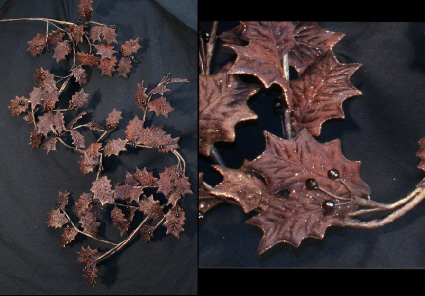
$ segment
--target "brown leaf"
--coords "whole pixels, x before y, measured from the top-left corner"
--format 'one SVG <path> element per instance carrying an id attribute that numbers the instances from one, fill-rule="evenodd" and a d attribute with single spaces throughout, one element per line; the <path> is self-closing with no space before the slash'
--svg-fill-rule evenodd
<path id="1" fill-rule="evenodd" d="M 61 30 L 57 29 L 58 30 L 52 31 L 52 32 L 48 34 L 48 38 L 47 40 L 50 45 L 55 46 L 60 42 L 62 42 L 65 35 L 65 33 L 62 33 Z"/>
<path id="2" fill-rule="evenodd" d="M 71 194 L 67 191 L 63 192 L 59 191 L 58 194 L 56 203 L 56 207 L 61 210 L 64 211 L 66 206 L 68 205 L 69 199 L 69 194 Z"/>
<path id="3" fill-rule="evenodd" d="M 138 168 L 136 168 L 136 170 L 134 174 L 132 176 L 138 183 L 142 188 L 152 187 L 156 187 L 158 186 L 157 183 L 158 179 L 153 176 L 153 172 L 148 172 L 145 166 L 142 171 Z"/>
<path id="4" fill-rule="evenodd" d="M 92 17 L 93 7 L 92 9 L 93 0 L 80 0 L 78 7 L 78 10 L 81 16 L 82 17 L 88 20 Z"/>
<path id="5" fill-rule="evenodd" d="M 124 184 L 124 185 L 117 186 L 114 191 L 114 199 L 122 200 L 128 202 L 126 203 L 131 204 L 133 201 L 138 204 L 140 195 L 143 194 L 143 188 L 134 188 L 133 185 Z"/>
<path id="6" fill-rule="evenodd" d="M 85 278 L 87 282 L 93 285 L 96 283 L 97 274 L 96 263 L 96 259 L 99 257 L 101 253 L 96 249 L 91 249 L 88 245 L 87 248 L 82 247 L 80 252 L 77 252 L 78 257 L 77 261 L 82 264 L 85 265 L 83 272 Z"/>
<path id="7" fill-rule="evenodd" d="M 111 181 L 105 176 L 102 177 L 94 181 L 91 190 L 90 190 L 94 195 L 93 199 L 101 202 L 102 206 L 108 203 L 113 203 L 114 201 L 114 193 L 111 187 Z"/>
<path id="8" fill-rule="evenodd" d="M 147 242 L 151 240 L 152 237 L 153 239 L 155 229 L 156 228 L 150 225 L 143 225 L 141 229 L 140 230 L 141 237 L 144 242 Z"/>
<path id="9" fill-rule="evenodd" d="M 108 157 L 114 154 L 118 156 L 120 152 L 128 150 L 126 148 L 127 141 L 129 140 L 118 139 L 114 139 L 116 140 L 109 140 L 107 144 L 105 145 L 104 150 L 104 154 L 107 158 Z"/>
<path id="10" fill-rule="evenodd" d="M 207 184 L 203 181 L 203 173 L 199 173 L 198 182 L 198 190 L 199 202 L 199 212 L 203 214 L 204 214 L 219 204 L 223 203 L 225 201 L 221 198 L 216 197 L 211 194 L 212 187 Z"/>
<path id="11" fill-rule="evenodd" d="M 162 126 L 152 126 L 144 128 L 142 124 L 138 120 L 136 115 L 135 118 L 131 121 L 129 123 L 126 130 L 126 137 L 130 144 L 133 143 L 139 145 L 145 146 L 158 149 L 159 152 L 164 153 L 174 150 L 179 148 L 178 142 L 180 138 L 172 138 L 170 134 L 166 134 Z"/>
<path id="12" fill-rule="evenodd" d="M 94 236 L 95 235 L 97 234 L 99 230 L 98 228 L 100 227 L 101 223 L 96 221 L 96 216 L 94 212 L 88 211 L 90 212 L 83 213 L 85 214 L 81 217 L 80 222 L 81 225 L 84 230 L 84 232 Z"/>
<path id="13" fill-rule="evenodd" d="M 41 145 L 43 141 L 43 135 L 38 133 L 39 132 L 35 131 L 36 130 L 32 131 L 30 137 L 30 141 L 29 146 L 30 144 L 32 148 L 39 148 Z"/>
<path id="14" fill-rule="evenodd" d="M 18 116 L 23 113 L 26 112 L 29 107 L 30 100 L 29 100 L 24 97 L 20 97 L 16 96 L 15 99 L 11 100 L 11 103 L 8 108 L 13 116 Z"/>
<path id="15" fill-rule="evenodd" d="M 80 218 L 85 215 L 86 212 L 90 211 L 90 210 L 92 206 L 92 198 L 90 194 L 88 193 L 83 193 L 75 204 L 75 209 L 78 216 Z"/>
<path id="16" fill-rule="evenodd" d="M 244 31 L 245 27 L 243 23 L 239 23 L 237 26 L 230 30 L 222 33 L 219 37 L 222 41 L 228 43 L 233 44 L 242 45 L 242 32 Z"/>
<path id="17" fill-rule="evenodd" d="M 101 58 L 100 63 L 98 67 L 102 72 L 103 77 L 104 76 L 108 76 L 110 78 L 112 78 L 113 73 L 116 71 L 115 66 L 117 62 L 117 58 L 114 56 L 111 57 L 113 58 Z"/>
<path id="18" fill-rule="evenodd" d="M 122 57 L 124 58 L 121 58 L 117 69 L 119 77 L 120 76 L 125 77 L 123 78 L 128 78 L 131 72 L 131 69 L 132 67 L 130 58 L 126 57 Z"/>
<path id="19" fill-rule="evenodd" d="M 99 124 L 93 121 L 91 122 L 90 122 L 84 125 L 87 127 L 91 130 L 100 131 L 105 131 L 105 129 Z"/>
<path id="20" fill-rule="evenodd" d="M 92 41 L 93 42 L 98 41 L 100 42 L 101 40 L 102 26 L 92 26 L 90 30 L 90 38 Z"/>
<path id="21" fill-rule="evenodd" d="M 87 76 L 86 72 L 82 67 L 81 65 L 80 65 L 73 68 L 72 68 L 71 72 L 75 79 L 80 85 L 81 86 L 87 83 Z"/>
<path id="22" fill-rule="evenodd" d="M 49 70 L 45 70 L 42 68 L 38 69 L 36 69 L 36 73 L 34 75 L 35 83 L 39 86 L 43 88 L 41 89 L 48 93 L 54 93 L 58 90 L 56 84 L 54 77 L 55 76 L 48 71 Z"/>
<path id="23" fill-rule="evenodd" d="M 76 148 L 81 149 L 85 149 L 85 137 L 79 132 L 75 130 L 71 130 L 70 132 L 73 142 L 73 144 Z"/>
<path id="24" fill-rule="evenodd" d="M 80 92 L 75 93 L 71 98 L 71 99 L 69 102 L 69 108 L 72 109 L 77 110 L 83 107 L 88 101 L 88 99 L 90 95 L 84 92 L 84 89 L 81 89 Z"/>
<path id="25" fill-rule="evenodd" d="M 240 169 L 233 169 L 217 166 L 213 166 L 223 177 L 223 181 L 217 185 L 210 191 L 213 195 L 232 199 L 239 202 L 244 212 L 247 213 L 258 208 L 265 210 L 267 207 L 267 202 L 270 196 L 267 186 L 261 179 L 254 174 Z"/>
<path id="26" fill-rule="evenodd" d="M 148 96 L 146 93 L 147 88 L 144 87 L 144 81 L 143 81 L 137 85 L 136 93 L 134 99 L 136 105 L 139 109 L 144 110 L 145 106 L 146 107 Z"/>
<path id="27" fill-rule="evenodd" d="M 92 285 L 93 286 L 97 283 L 96 280 L 98 276 L 98 274 L 97 276 L 98 271 L 96 267 L 96 264 L 88 266 L 86 266 L 83 270 L 83 275 L 86 280 L 86 282 Z"/>
<path id="28" fill-rule="evenodd" d="M 158 94 L 162 96 L 163 96 L 165 92 L 171 91 L 172 90 L 167 87 L 169 83 L 181 83 L 190 82 L 186 79 L 180 78 L 171 78 L 169 77 L 170 73 L 169 74 L 168 72 L 167 77 L 159 82 L 158 85 L 149 92 L 149 94 Z"/>
<path id="29" fill-rule="evenodd" d="M 190 187 L 189 177 L 185 176 L 183 171 L 177 166 L 173 166 L 171 167 L 167 167 L 163 173 L 159 173 L 160 178 L 158 182 L 157 181 L 158 187 L 158 192 L 163 193 L 167 198 L 173 193 L 177 194 L 183 197 L 187 194 L 192 194 Z"/>
<path id="30" fill-rule="evenodd" d="M 114 224 L 118 229 L 120 233 L 121 236 L 127 231 L 130 225 L 123 212 L 116 206 L 115 205 L 111 212 L 111 217 Z"/>
<path id="31" fill-rule="evenodd" d="M 37 131 L 45 136 L 54 129 L 59 135 L 61 132 L 66 130 L 64 123 L 64 118 L 62 113 L 60 112 L 48 112 L 43 115 L 38 117 Z"/>
<path id="32" fill-rule="evenodd" d="M 92 54 L 77 52 L 76 55 L 78 59 L 84 66 L 88 66 L 92 67 L 98 65 L 100 61 L 100 58 Z"/>
<path id="33" fill-rule="evenodd" d="M 44 147 L 43 145 L 43 149 L 47 151 L 47 155 L 50 151 L 56 151 L 56 149 L 57 137 L 54 137 L 45 142 Z"/>
<path id="34" fill-rule="evenodd" d="M 100 44 L 96 45 L 94 45 L 97 51 L 96 54 L 100 55 L 103 58 L 107 58 L 111 59 L 116 51 L 114 50 L 114 46 L 110 45 Z"/>
<path id="35" fill-rule="evenodd" d="M 109 45 L 112 43 L 118 43 L 116 39 L 117 36 L 116 31 L 115 29 L 110 27 L 104 26 L 103 25 L 102 30 L 103 40 Z"/>
<path id="36" fill-rule="evenodd" d="M 56 105 L 59 100 L 59 93 L 56 89 L 53 93 L 43 92 L 42 96 L 43 100 L 42 102 L 43 108 L 43 112 L 46 112 L 54 109 Z"/>
<path id="37" fill-rule="evenodd" d="M 129 185 L 135 186 L 140 185 L 136 179 L 135 179 L 131 173 L 128 172 L 127 171 L 126 176 L 124 180 L 124 184 Z"/>
<path id="38" fill-rule="evenodd" d="M 76 43 L 83 42 L 84 31 L 85 25 L 75 25 L 73 24 L 68 26 L 67 31 L 68 31 L 70 36 L 75 42 Z"/>
<path id="39" fill-rule="evenodd" d="M 58 43 L 54 49 L 55 53 L 54 52 L 53 58 L 55 58 L 57 63 L 62 60 L 65 60 L 67 55 L 71 53 L 71 48 L 70 44 L 68 40 L 63 41 L 59 42 Z"/>
<path id="40" fill-rule="evenodd" d="M 62 213 L 60 209 L 53 209 L 55 210 L 51 210 L 48 214 L 48 217 L 46 223 L 48 227 L 61 228 L 64 224 L 68 223 L 68 220 L 63 213 Z"/>
<path id="41" fill-rule="evenodd" d="M 83 174 L 86 174 L 92 172 L 97 165 L 99 165 L 99 161 L 101 154 L 98 150 L 102 147 L 101 143 L 94 142 L 86 149 L 78 162 L 80 169 Z"/>
<path id="42" fill-rule="evenodd" d="M 209 156 L 212 144 L 219 141 L 233 142 L 235 137 L 234 127 L 238 122 L 257 118 L 257 116 L 251 111 L 247 105 L 248 98 L 257 92 L 259 88 L 255 86 L 241 81 L 232 75 L 220 74 L 212 75 L 200 75 L 199 80 L 199 147 L 200 153 Z"/>
<path id="43" fill-rule="evenodd" d="M 150 110 L 155 112 L 157 116 L 162 115 L 164 115 L 167 119 L 168 117 L 168 113 L 174 111 L 174 109 L 166 99 L 165 97 L 160 97 L 153 101 L 148 102 L 148 106 Z"/>
<path id="44" fill-rule="evenodd" d="M 32 109 L 34 109 L 37 105 L 41 105 L 44 98 L 44 91 L 40 88 L 36 88 L 34 87 L 32 92 L 29 94 L 30 98 L 29 100 L 31 103 Z"/>
<path id="45" fill-rule="evenodd" d="M 106 120 L 106 124 L 105 126 L 107 130 L 113 130 L 117 128 L 121 119 L 122 119 L 122 111 L 118 111 L 114 108 L 108 115 L 107 119 Z"/>
<path id="46" fill-rule="evenodd" d="M 34 57 L 40 55 L 43 50 L 46 46 L 47 44 L 46 39 L 46 35 L 44 34 L 39 34 L 39 33 L 30 41 L 26 43 L 30 46 L 29 47 L 27 50 L 27 51 L 31 52 L 32 56 Z"/>
<path id="47" fill-rule="evenodd" d="M 181 207 L 177 205 L 169 210 L 165 216 L 164 216 L 166 220 L 163 225 L 167 228 L 166 234 L 172 233 L 170 234 L 174 235 L 177 238 L 179 238 L 180 233 L 184 231 L 184 226 L 186 218 L 185 217 L 185 213 Z"/>
<path id="48" fill-rule="evenodd" d="M 332 51 L 328 51 L 322 58 L 310 67 L 297 80 L 291 80 L 290 84 L 293 96 L 291 98 L 293 109 L 292 124 L 296 133 L 305 128 L 314 136 L 319 136 L 321 131 L 321 126 L 325 121 L 336 118 L 344 118 L 344 114 L 342 104 L 345 100 L 353 96 L 361 95 L 361 92 L 354 87 L 350 82 L 350 78 L 353 73 L 358 70 L 361 64 L 342 64 L 338 62 Z"/>
<path id="49" fill-rule="evenodd" d="M 134 40 L 130 39 L 130 40 L 125 42 L 121 47 L 121 51 L 120 49 L 122 55 L 128 57 L 126 56 L 130 56 L 133 54 L 137 53 L 137 52 L 141 47 L 139 43 L 139 38 L 138 38 Z"/>
<path id="50" fill-rule="evenodd" d="M 66 225 L 66 226 L 63 230 L 61 237 L 61 246 L 64 247 L 68 244 L 70 244 L 75 238 L 78 233 L 76 229 L 75 228 L 68 225 Z"/>
<path id="51" fill-rule="evenodd" d="M 164 206 L 160 206 L 160 202 L 155 200 L 154 201 L 153 195 L 152 195 L 147 198 L 143 198 L 139 203 L 140 209 L 145 215 L 151 219 L 155 220 L 159 218 L 164 214 L 163 211 Z"/>

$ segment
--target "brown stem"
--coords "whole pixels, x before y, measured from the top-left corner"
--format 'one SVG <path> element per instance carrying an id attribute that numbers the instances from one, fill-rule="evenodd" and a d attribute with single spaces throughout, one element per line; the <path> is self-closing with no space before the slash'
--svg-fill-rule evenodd
<path id="1" fill-rule="evenodd" d="M 207 75 L 209 75 L 211 70 L 210 68 L 213 54 L 216 43 L 217 35 L 216 35 L 218 24 L 217 20 L 212 23 L 212 27 L 210 35 L 209 40 L 206 46 L 206 64 L 205 71 Z"/>
<path id="2" fill-rule="evenodd" d="M 75 24 L 71 22 L 61 21 L 53 19 L 45 18 L 16 18 L 14 19 L 4 19 L 0 20 L 0 23 L 12 22 L 17 21 L 41 21 L 53 23 L 65 25 L 75 25 Z"/>

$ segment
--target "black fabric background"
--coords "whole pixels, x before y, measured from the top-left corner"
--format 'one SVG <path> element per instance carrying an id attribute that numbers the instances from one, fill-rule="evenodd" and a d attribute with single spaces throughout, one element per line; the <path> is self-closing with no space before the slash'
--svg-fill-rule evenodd
<path id="1" fill-rule="evenodd" d="M 321 27 L 331 31 L 342 32 L 347 35 L 334 47 L 334 52 L 341 63 L 360 63 L 364 65 L 352 77 L 351 81 L 364 95 L 346 100 L 343 106 L 346 119 L 329 121 L 323 125 L 322 136 L 317 140 L 324 142 L 339 138 L 342 143 L 342 151 L 347 159 L 362 161 L 361 177 L 372 189 L 372 199 L 380 202 L 391 203 L 407 195 L 425 175 L 417 166 L 420 160 L 415 156 L 419 148 L 418 139 L 425 136 L 425 23 L 379 22 L 318 22 Z M 298 249 L 282 243 L 259 256 L 257 249 L 262 236 L 260 228 L 244 223 L 252 215 L 245 215 L 240 208 L 227 205 L 222 205 L 210 211 L 200 223 L 199 234 L 200 267 L 239 267 L 326 268 L 425 268 L 425 203 L 421 204 L 398 220 L 381 228 L 366 230 L 332 227 L 327 230 L 324 240 L 306 239 Z M 259 120 L 237 125 L 235 144 L 217 144 L 218 150 L 229 167 L 238 168 L 245 158 L 251 160 L 264 151 L 265 143 L 262 131 L 267 130 L 276 135 L 281 135 L 279 117 L 271 112 L 276 88 L 250 98 L 248 105 L 259 116 Z M 200 171 L 205 172 L 205 180 L 213 186 L 221 181 L 220 175 L 209 168 L 211 161 L 200 157 Z M 229 49 L 222 49 L 217 52 L 214 62 L 213 74 L 228 61 L 234 59 L 234 52 Z M 238 22 L 219 22 L 219 33 L 234 27 Z M 200 22 L 200 28 L 209 32 L 210 22 Z M 228 277 L 234 273 L 227 272 Z"/>
<path id="2" fill-rule="evenodd" d="M 33 59 L 27 50 L 27 42 L 37 34 L 45 32 L 45 22 L 17 22 L 0 24 L 0 189 L 0 294 L 194 294 L 197 290 L 197 204 L 195 195 L 188 196 L 180 203 L 186 211 L 186 231 L 177 239 L 171 236 L 165 236 L 165 228 L 161 227 L 157 236 L 152 242 L 145 244 L 138 237 L 122 251 L 99 265 L 98 283 L 93 289 L 85 281 L 82 275 L 83 266 L 77 262 L 76 251 L 87 245 L 105 250 L 105 246 L 82 237 L 64 249 L 60 247 L 60 230 L 46 227 L 45 222 L 48 211 L 54 206 L 58 190 L 69 190 L 75 200 L 83 192 L 89 192 L 95 174 L 84 176 L 80 173 L 77 163 L 79 155 L 61 146 L 48 154 L 43 149 L 32 149 L 28 144 L 31 127 L 20 118 L 12 117 L 8 109 L 11 100 L 16 96 L 28 96 L 34 86 L 33 75 L 36 68 L 42 67 L 56 74 L 64 74 L 63 69 L 72 64 L 61 61 L 58 66 L 51 51 Z M 87 109 L 93 114 L 92 119 L 103 123 L 108 113 L 114 108 L 123 111 L 123 118 L 118 131 L 111 134 L 110 139 L 124 137 L 124 130 L 129 120 L 139 113 L 133 100 L 137 84 L 143 80 L 151 88 L 169 71 L 175 77 L 188 78 L 192 83 L 171 85 L 174 90 L 167 96 L 176 111 L 170 114 L 168 120 L 162 117 L 155 119 L 155 124 L 160 124 L 175 137 L 180 136 L 181 153 L 187 161 L 187 173 L 196 191 L 197 175 L 197 34 L 193 27 L 197 17 L 196 1 L 160 1 L 164 6 L 155 1 L 142 0 L 94 1 L 93 21 L 117 25 L 118 40 L 120 44 L 127 40 L 139 37 L 143 47 L 137 55 L 138 65 L 134 66 L 130 78 L 126 80 L 116 75 L 112 79 L 100 75 L 99 69 L 94 69 L 89 76 L 89 82 L 83 89 L 92 96 Z M 0 18 L 44 17 L 70 21 L 79 16 L 77 6 L 79 1 L 14 0 Z M 145 167 L 158 173 L 176 162 L 173 154 L 159 154 L 154 151 L 134 150 L 118 158 L 113 156 L 105 161 L 108 176 L 113 184 L 122 180 L 127 170 L 134 171 L 135 167 Z M 120 241 L 119 235 L 106 217 L 107 225 L 105 235 L 109 240 Z M 84 133 L 93 140 L 94 131 Z M 79 90 L 75 85 L 73 91 Z"/>

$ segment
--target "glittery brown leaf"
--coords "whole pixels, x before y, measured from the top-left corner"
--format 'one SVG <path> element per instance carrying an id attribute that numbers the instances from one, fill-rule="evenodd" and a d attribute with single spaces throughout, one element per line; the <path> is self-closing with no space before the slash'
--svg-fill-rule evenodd
<path id="1" fill-rule="evenodd" d="M 71 72 L 75 79 L 80 85 L 81 86 L 87 83 L 87 76 L 86 72 L 82 67 L 81 65 L 80 65 L 73 68 L 72 68 Z"/>
<path id="2" fill-rule="evenodd" d="M 422 170 L 425 170 L 425 138 L 421 138 L 419 141 L 420 148 L 417 153 L 416 155 L 421 159 L 421 161 L 417 167 Z"/>
<path id="3" fill-rule="evenodd" d="M 58 30 L 53 31 L 48 34 L 48 38 L 47 40 L 50 45 L 55 46 L 60 42 L 62 42 L 65 35 L 65 33 L 62 33 L 61 30 L 57 29 Z"/>
<path id="4" fill-rule="evenodd" d="M 199 207 L 199 213 L 204 214 L 216 206 L 224 202 L 225 201 L 221 198 L 216 197 L 211 194 L 212 187 L 204 182 L 203 181 L 203 173 L 199 173 L 198 181 L 198 185 Z M 203 217 L 202 215 L 199 217 Z"/>
<path id="5" fill-rule="evenodd" d="M 59 92 L 56 90 L 55 89 L 52 93 L 44 92 L 42 94 L 43 101 L 42 102 L 43 109 L 43 112 L 46 112 L 54 109 L 59 100 Z"/>
<path id="6" fill-rule="evenodd" d="M 68 223 L 68 220 L 62 212 L 58 209 L 53 209 L 55 210 L 51 210 L 48 214 L 48 217 L 46 221 L 46 223 L 48 227 L 61 228 L 64 224 Z"/>
<path id="7" fill-rule="evenodd" d="M 148 95 L 146 93 L 147 88 L 145 87 L 144 86 L 144 81 L 143 81 L 137 85 L 136 93 L 134 97 L 134 100 L 137 107 L 142 110 L 146 107 Z"/>
<path id="8" fill-rule="evenodd" d="M 147 242 L 151 240 L 152 237 L 153 239 L 155 228 L 156 227 L 149 225 L 143 225 L 141 229 L 140 230 L 141 237 L 144 242 Z"/>
<path id="9" fill-rule="evenodd" d="M 88 66 L 92 67 L 98 65 L 100 61 L 100 58 L 95 56 L 96 55 L 84 53 L 78 52 L 76 55 L 78 59 L 84 66 Z"/>
<path id="10" fill-rule="evenodd" d="M 135 186 L 140 185 L 136 179 L 135 179 L 131 173 L 127 172 L 124 180 L 124 184 Z"/>
<path id="11" fill-rule="evenodd" d="M 244 24 L 240 23 L 237 26 L 230 30 L 222 33 L 219 37 L 221 40 L 227 43 L 241 45 L 242 43 L 241 38 L 242 40 L 242 33 L 245 28 Z"/>
<path id="12" fill-rule="evenodd" d="M 184 231 L 184 226 L 185 222 L 184 222 L 186 219 L 184 210 L 179 206 L 177 205 L 178 206 L 174 207 L 168 211 L 166 215 L 164 216 L 166 220 L 163 225 L 167 228 L 166 234 L 170 234 L 170 233 L 176 237 L 177 238 L 179 238 L 180 234 L 180 233 Z"/>
<path id="13" fill-rule="evenodd" d="M 82 42 L 83 41 L 84 31 L 85 26 L 83 25 L 75 25 L 73 24 L 68 26 L 67 30 L 69 33 L 71 37 L 75 42 L 76 43 Z"/>
<path id="14" fill-rule="evenodd" d="M 153 176 L 153 172 L 148 172 L 146 168 L 145 166 L 141 171 L 139 168 L 136 168 L 136 170 L 134 174 L 132 176 L 138 183 L 141 187 L 145 188 L 150 187 L 156 187 L 158 179 Z"/>
<path id="15" fill-rule="evenodd" d="M 71 46 L 68 40 L 66 40 L 64 41 L 58 42 L 58 43 L 54 49 L 55 53 L 54 52 L 53 58 L 55 58 L 57 63 L 62 60 L 65 60 L 67 55 L 71 53 Z"/>
<path id="16" fill-rule="evenodd" d="M 134 188 L 133 185 L 124 184 L 117 187 L 115 187 L 114 194 L 114 199 L 122 200 L 125 201 L 129 204 L 133 202 L 137 203 L 139 202 L 139 198 L 143 193 L 143 188 L 138 187 Z"/>
<path id="17" fill-rule="evenodd" d="M 267 202 L 270 196 L 266 185 L 260 178 L 249 172 L 239 169 L 233 169 L 217 166 L 212 166 L 221 173 L 223 177 L 223 181 L 217 185 L 210 191 L 213 195 L 232 199 L 238 202 L 246 213 L 258 208 L 264 211 L 267 207 Z"/>
<path id="18" fill-rule="evenodd" d="M 109 140 L 105 146 L 104 149 L 104 154 L 107 158 L 108 157 L 114 154 L 118 156 L 120 152 L 128 150 L 125 148 L 128 141 L 128 140 L 119 139 L 115 139 L 113 140 Z"/>
<path id="19" fill-rule="evenodd" d="M 75 209 L 78 216 L 80 218 L 87 212 L 88 212 L 92 205 L 92 198 L 90 194 L 88 193 L 83 193 L 75 204 Z"/>
<path id="20" fill-rule="evenodd" d="M 61 246 L 64 247 L 68 244 L 70 244 L 75 238 L 78 233 L 78 232 L 75 228 L 68 225 L 66 225 L 66 226 L 63 230 L 61 237 Z"/>
<path id="21" fill-rule="evenodd" d="M 32 148 L 39 148 L 41 145 L 43 141 L 43 135 L 38 133 L 37 131 L 32 131 L 30 137 L 30 144 Z"/>
<path id="22" fill-rule="evenodd" d="M 50 139 L 44 143 L 43 149 L 47 151 L 47 155 L 50 151 L 55 151 L 56 149 L 57 138 L 55 137 L 54 137 Z"/>
<path id="23" fill-rule="evenodd" d="M 114 201 L 114 193 L 111 187 L 111 181 L 105 176 L 102 177 L 94 181 L 91 190 L 90 190 L 94 195 L 93 199 L 101 202 L 102 206 L 108 203 L 113 203 Z"/>
<path id="24" fill-rule="evenodd" d="M 121 119 L 122 119 L 122 111 L 118 111 L 115 109 L 108 114 L 108 116 L 106 120 L 106 124 L 105 126 L 107 130 L 113 130 L 117 128 Z"/>
<path id="25" fill-rule="evenodd" d="M 95 47 L 97 51 L 96 54 L 100 55 L 103 58 L 112 58 L 114 54 L 116 51 L 114 50 L 114 46 L 110 45 L 100 44 L 93 46 Z"/>
<path id="26" fill-rule="evenodd" d="M 94 212 L 89 211 L 89 212 L 84 213 L 84 214 L 80 219 L 80 223 L 85 233 L 87 233 L 91 235 L 95 235 L 98 233 L 101 223 L 96 221 L 96 216 Z"/>
<path id="27" fill-rule="evenodd" d="M 177 166 L 170 167 L 166 167 L 164 172 L 158 174 L 160 177 L 158 182 L 158 192 L 162 193 L 167 197 L 173 193 L 178 194 L 183 197 L 187 194 L 191 194 L 193 193 L 190 188 L 190 183 L 187 176 L 185 176 L 183 171 Z"/>
<path id="28" fill-rule="evenodd" d="M 128 57 L 126 56 L 130 56 L 133 54 L 137 53 L 137 52 L 141 47 L 139 43 L 139 38 L 138 38 L 134 40 L 130 39 L 130 40 L 125 42 L 121 47 L 121 51 L 120 49 L 122 55 Z"/>
<path id="29" fill-rule="evenodd" d="M 98 150 L 102 147 L 102 143 L 95 143 L 97 142 L 93 143 L 86 149 L 78 162 L 80 169 L 83 174 L 87 174 L 93 171 L 96 166 L 99 165 L 99 161 L 101 154 Z"/>
<path id="30" fill-rule="evenodd" d="M 98 271 L 95 263 L 94 265 L 92 265 L 84 267 L 83 271 L 83 275 L 86 280 L 86 282 L 92 285 L 93 286 L 97 283 L 96 280 L 98 276 L 98 274 L 97 276 Z"/>
<path id="31" fill-rule="evenodd" d="M 149 94 L 158 94 L 162 96 L 163 96 L 165 92 L 171 91 L 172 90 L 167 87 L 169 83 L 181 83 L 190 82 L 186 79 L 182 78 L 171 78 L 169 77 L 170 73 L 168 73 L 166 78 L 162 80 L 161 81 L 158 85 L 149 92 Z"/>
<path id="32" fill-rule="evenodd" d="M 57 91 L 56 80 L 55 82 L 54 75 L 49 72 L 48 70 L 45 70 L 42 68 L 38 69 L 36 69 L 36 73 L 34 75 L 34 79 L 36 84 L 41 87 L 45 92 L 50 93 Z"/>
<path id="33" fill-rule="evenodd" d="M 113 58 L 101 58 L 100 63 L 98 67 L 102 72 L 103 77 L 104 76 L 108 76 L 110 78 L 112 78 L 113 73 L 116 71 L 115 66 L 117 62 L 117 58 L 114 56 L 111 57 Z"/>
<path id="34" fill-rule="evenodd" d="M 70 133 L 73 141 L 73 145 L 77 148 L 81 149 L 85 149 L 85 139 L 84 135 L 83 135 L 79 132 L 75 130 L 71 130 Z"/>
<path id="35" fill-rule="evenodd" d="M 163 130 L 162 126 L 152 126 L 144 128 L 143 123 L 136 115 L 135 118 L 129 122 L 126 131 L 126 137 L 129 143 L 133 143 L 139 145 L 145 146 L 158 149 L 159 152 L 163 153 L 172 151 L 179 148 L 178 142 L 180 138 L 173 138 Z"/>
<path id="36" fill-rule="evenodd" d="M 157 116 L 162 115 L 164 115 L 167 119 L 168 117 L 168 113 L 169 113 L 175 110 L 174 109 L 166 99 L 165 97 L 161 97 L 147 103 L 150 110 L 155 112 Z"/>
<path id="37" fill-rule="evenodd" d="M 30 46 L 29 47 L 27 50 L 27 51 L 31 52 L 32 56 L 34 57 L 40 55 L 43 50 L 46 46 L 46 35 L 44 34 L 39 34 L 39 33 L 30 41 L 26 43 Z"/>
<path id="38" fill-rule="evenodd" d="M 15 99 L 11 100 L 11 103 L 8 108 L 10 109 L 12 115 L 14 116 L 18 116 L 23 113 L 27 111 L 28 108 L 29 110 L 29 103 L 30 101 L 24 97 L 20 97 L 16 96 Z"/>
<path id="39" fill-rule="evenodd" d="M 130 224 L 126 218 L 125 217 L 124 213 L 116 206 L 115 205 L 111 212 L 111 217 L 114 224 L 118 229 L 120 233 L 121 236 L 127 231 L 130 225 Z"/>
<path id="40" fill-rule="evenodd" d="M 81 16 L 82 17 L 88 20 L 92 17 L 93 7 L 92 9 L 93 0 L 80 0 L 78 7 L 78 10 Z"/>
<path id="41" fill-rule="evenodd" d="M 48 112 L 43 115 L 38 117 L 37 131 L 45 136 L 50 132 L 52 132 L 52 129 L 56 131 L 59 135 L 62 131 L 66 130 L 64 123 L 64 118 L 62 113 L 58 112 Z"/>
<path id="42" fill-rule="evenodd" d="M 67 191 L 63 192 L 59 191 L 58 194 L 56 203 L 56 207 L 61 210 L 64 211 L 66 206 L 68 205 L 69 199 L 69 194 L 71 194 Z"/>
<path id="43" fill-rule="evenodd" d="M 259 88 L 255 86 L 241 81 L 232 75 L 220 74 L 212 75 L 200 75 L 199 80 L 199 149 L 202 154 L 209 156 L 212 144 L 219 141 L 233 142 L 235 137 L 234 127 L 238 122 L 257 118 L 257 116 L 251 111 L 247 105 L 248 98 L 257 92 Z"/>
<path id="44" fill-rule="evenodd" d="M 121 58 L 117 69 L 119 77 L 120 76 L 125 77 L 123 78 L 128 78 L 130 73 L 131 73 L 131 69 L 132 67 L 130 58 L 126 57 L 122 57 L 124 58 Z"/>
<path id="45" fill-rule="evenodd" d="M 291 99 L 293 106 L 292 124 L 296 133 L 305 128 L 314 136 L 319 136 L 321 131 L 321 127 L 324 122 L 330 119 L 339 118 L 344 118 L 344 113 L 342 108 L 342 104 L 347 98 L 362 94 L 350 83 L 350 77 L 360 66 L 360 64 L 340 64 L 330 50 L 318 61 L 310 67 L 297 79 L 290 82 L 293 95 Z"/>
<path id="46" fill-rule="evenodd" d="M 147 198 L 143 198 L 139 203 L 140 209 L 146 216 L 154 220 L 155 220 L 162 216 L 163 214 L 163 206 L 160 206 L 160 202 L 155 200 L 154 201 L 153 195 L 152 195 Z"/>
<path id="47" fill-rule="evenodd" d="M 102 32 L 103 40 L 109 45 L 112 43 L 118 43 L 116 39 L 117 36 L 116 31 L 115 29 L 110 27 L 104 26 L 102 28 Z"/>
<path id="48" fill-rule="evenodd" d="M 102 26 L 92 26 L 90 30 L 90 38 L 92 41 L 93 42 L 97 41 L 101 41 Z"/>
<path id="49" fill-rule="evenodd" d="M 105 129 L 99 124 L 93 121 L 91 122 L 90 122 L 84 125 L 85 126 L 89 128 L 90 130 L 101 131 L 105 131 Z"/>
<path id="50" fill-rule="evenodd" d="M 34 87 L 32 92 L 28 95 L 30 96 L 29 100 L 31 103 L 32 109 L 34 109 L 37 105 L 41 105 L 44 98 L 44 94 L 45 94 L 41 88 L 35 87 Z"/>
<path id="51" fill-rule="evenodd" d="M 85 265 L 83 272 L 83 274 L 87 282 L 93 285 L 96 283 L 97 274 L 96 263 L 96 259 L 99 257 L 101 253 L 96 249 L 91 249 L 88 245 L 87 248 L 82 247 L 80 252 L 77 252 L 78 257 L 77 261 L 82 264 Z"/>
<path id="52" fill-rule="evenodd" d="M 88 101 L 90 95 L 84 92 L 84 89 L 81 89 L 80 92 L 75 93 L 71 98 L 71 99 L 69 102 L 69 108 L 72 109 L 77 110 L 83 107 Z"/>

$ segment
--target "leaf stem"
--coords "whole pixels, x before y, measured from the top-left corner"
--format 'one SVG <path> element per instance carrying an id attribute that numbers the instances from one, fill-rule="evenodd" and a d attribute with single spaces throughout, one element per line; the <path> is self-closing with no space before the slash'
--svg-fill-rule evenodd
<path id="1" fill-rule="evenodd" d="M 217 34 L 218 21 L 213 21 L 210 35 L 209 40 L 207 43 L 206 48 L 206 64 L 205 71 L 207 75 L 209 75 L 211 70 L 211 63 L 215 47 L 217 38 Z"/>

